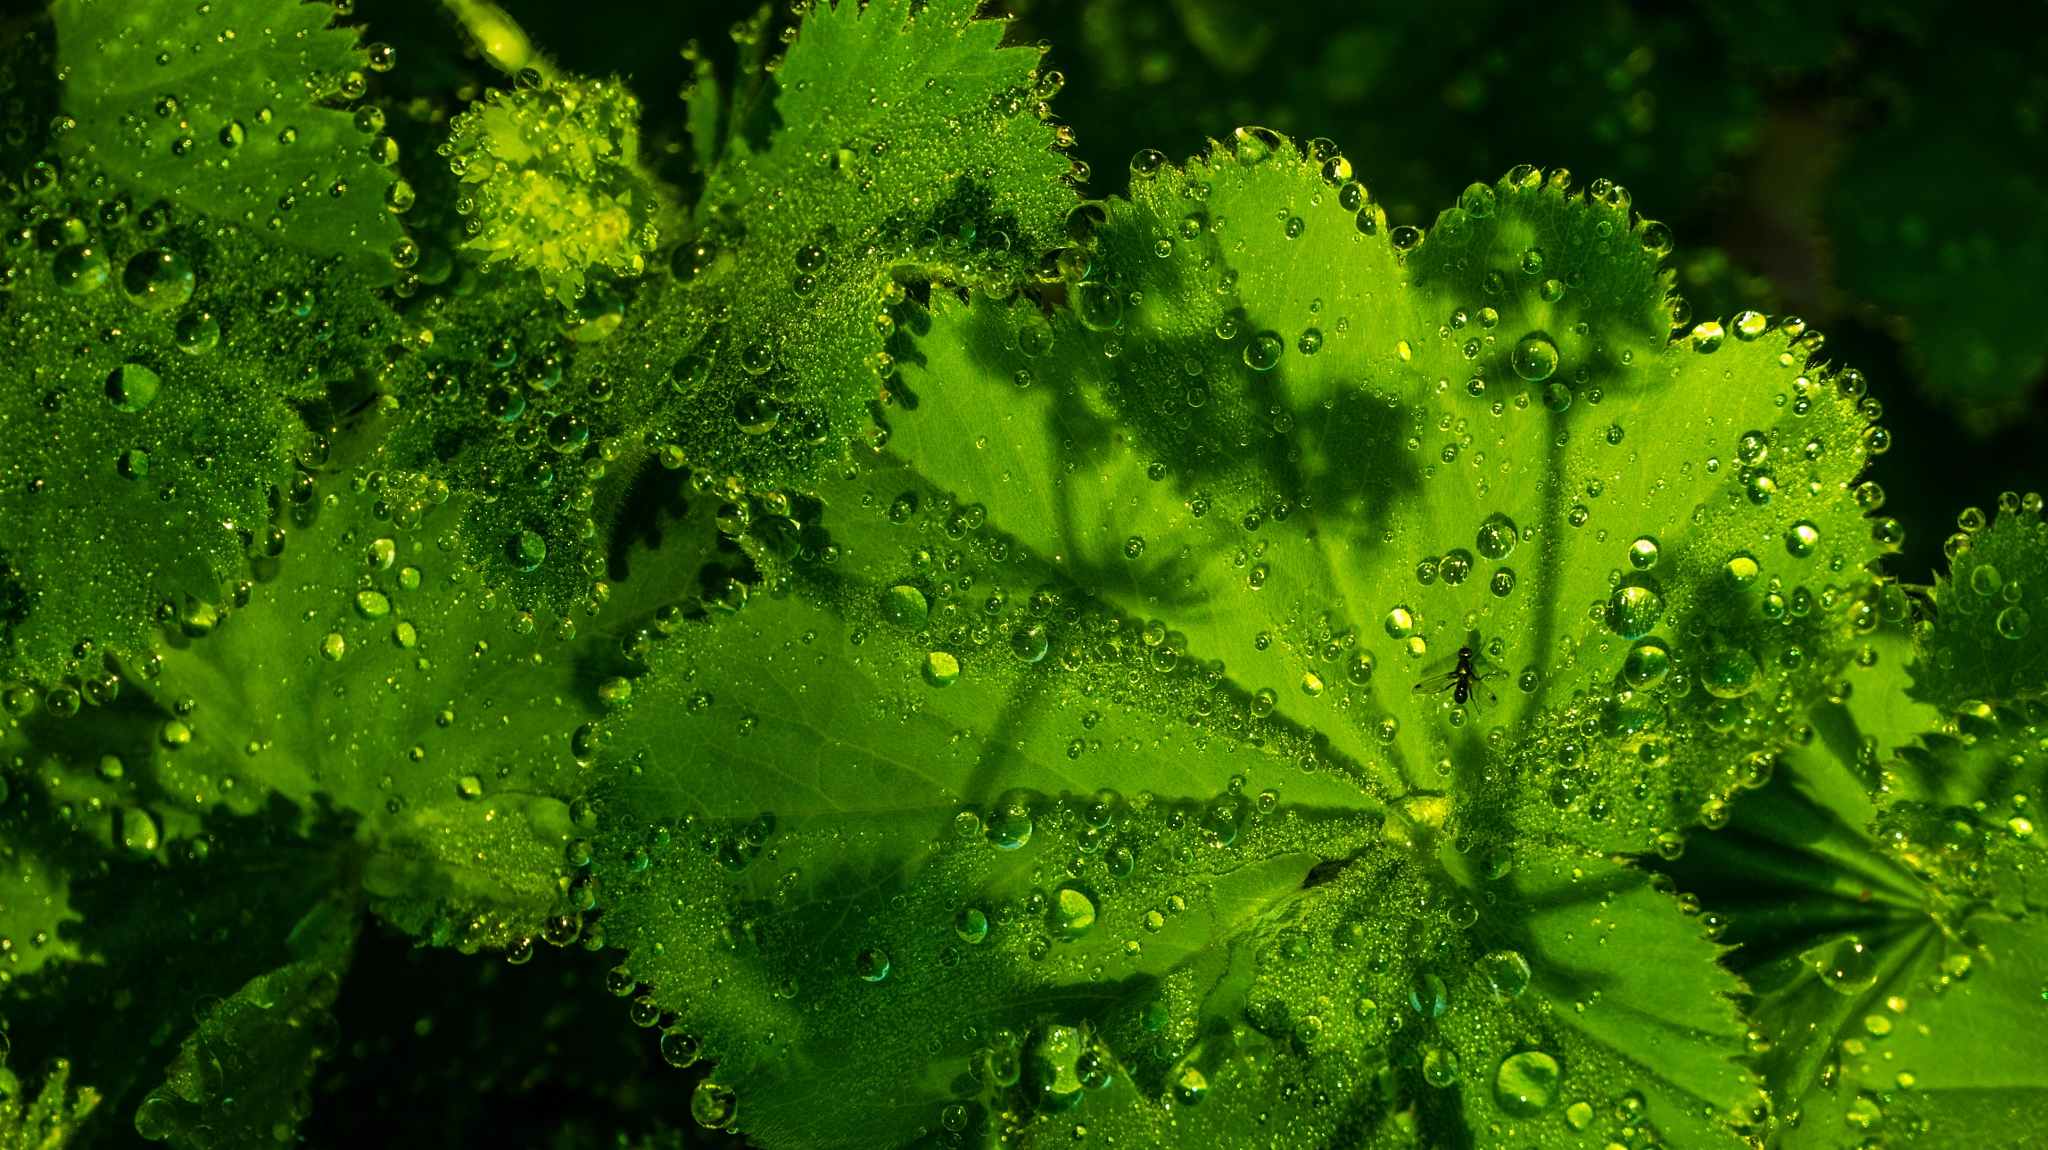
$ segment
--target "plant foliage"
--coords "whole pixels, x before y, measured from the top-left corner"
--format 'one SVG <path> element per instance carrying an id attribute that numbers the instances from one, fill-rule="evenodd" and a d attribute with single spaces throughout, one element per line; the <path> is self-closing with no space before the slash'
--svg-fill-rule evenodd
<path id="1" fill-rule="evenodd" d="M 365 76 L 394 62 L 323 5 L 59 0 L 38 34 L 63 111 L 5 190 L 24 222 L 1 278 L 7 485 L 0 493 L 0 846 L 0 1051 L 50 1060 L 38 1086 L 0 1066 L 0 1139 L 51 1148 L 124 1132 L 194 1150 L 291 1140 L 321 1065 L 342 1055 L 351 963 L 376 932 L 526 964 L 540 945 L 619 951 L 604 982 L 699 1124 L 771 1148 L 1078 1144 L 1455 1147 L 2021 1145 L 2042 1139 L 2040 919 L 2044 540 L 2038 495 L 1964 513 L 1935 586 L 1904 587 L 1884 571 L 1903 534 L 1867 469 L 1892 443 L 1867 383 L 1800 320 L 1748 310 L 1696 323 L 1674 293 L 1673 234 L 1616 184 L 1523 165 L 1467 187 L 1426 226 L 1390 217 L 1334 142 L 1237 127 L 1180 161 L 1138 150 L 1127 195 L 1089 201 L 1050 104 L 1064 81 L 966 0 L 809 6 L 770 52 L 771 14 L 736 25 L 737 75 L 692 51 L 687 118 L 694 198 L 652 171 L 630 82 L 574 76 L 487 4 L 452 5 L 482 54 L 516 71 L 452 115 L 390 125 Z M 1250 42 L 1189 18 L 1216 69 Z"/>

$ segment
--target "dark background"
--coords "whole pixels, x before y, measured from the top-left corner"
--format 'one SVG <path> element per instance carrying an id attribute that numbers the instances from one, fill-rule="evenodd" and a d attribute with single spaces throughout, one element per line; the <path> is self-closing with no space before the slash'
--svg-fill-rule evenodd
<path id="1" fill-rule="evenodd" d="M 1151 146 L 1178 160 L 1242 123 L 1336 141 L 1394 221 L 1427 224 L 1469 181 L 1494 179 L 1518 162 L 1571 169 L 1580 186 L 1604 175 L 1631 189 L 1637 210 L 1674 228 L 1679 287 L 1701 320 L 1748 308 L 1802 316 L 1828 335 L 1827 355 L 1866 373 L 1897 444 L 1873 468 L 1909 538 L 1891 573 L 1911 583 L 1931 580 L 1960 509 L 1995 504 L 2000 491 L 2048 490 L 2048 410 L 2041 385 L 2048 334 L 2048 71 L 2048 4 L 1989 5 L 1939 21 L 1933 4 L 1712 0 L 1311 4 L 1245 0 L 1006 0 L 1014 42 L 1050 41 L 1046 65 L 1067 77 L 1053 111 L 1074 130 L 1094 197 L 1123 192 L 1130 154 Z M 344 1053 L 321 1068 L 302 1140 L 317 1146 L 550 1148 L 734 1144 L 689 1121 L 688 1094 L 700 1072 L 670 1069 L 602 983 L 609 956 L 543 947 L 527 966 L 427 949 L 371 929 L 338 1005 Z M 690 75 L 679 49 L 694 38 L 724 78 L 732 76 L 734 22 L 755 16 L 751 4 L 512 1 L 504 6 L 569 71 L 625 76 L 644 103 L 647 158 L 688 196 L 695 182 L 679 90 Z M 442 7 L 422 0 L 359 0 L 353 17 L 400 51 L 398 69 L 374 77 L 371 98 L 408 129 L 406 174 L 420 183 L 438 124 L 500 75 L 470 53 Z M 787 7 L 770 11 L 769 36 L 791 19 Z M 14 20 L 34 19 L 34 5 L 8 4 Z"/>

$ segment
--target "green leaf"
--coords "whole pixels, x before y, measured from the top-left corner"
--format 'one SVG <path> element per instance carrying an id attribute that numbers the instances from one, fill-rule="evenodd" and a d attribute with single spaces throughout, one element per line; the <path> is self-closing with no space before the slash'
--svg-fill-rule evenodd
<path id="1" fill-rule="evenodd" d="M 733 107 L 729 145 L 709 174 L 688 234 L 671 255 L 672 282 L 657 278 L 644 285 L 632 322 L 650 338 L 609 341 L 592 347 L 582 364 L 591 375 L 616 381 L 627 426 L 676 447 L 684 460 L 767 488 L 805 484 L 870 426 L 867 410 L 890 367 L 880 313 L 903 290 L 891 280 L 938 280 L 1004 292 L 1036 273 L 1039 252 L 1055 243 L 1073 192 L 1059 180 L 1070 162 L 1055 152 L 1056 129 L 1032 109 L 1039 53 L 1001 45 L 1005 25 L 973 18 L 977 5 L 961 0 L 924 4 L 888 0 L 870 5 L 814 5 L 755 105 Z M 692 102 L 700 148 L 715 122 L 705 91 Z M 765 31 L 756 27 L 746 41 L 755 52 Z"/>
<path id="2" fill-rule="evenodd" d="M 1738 802 L 1727 830 L 1694 837 L 1672 869 L 1681 885 L 1699 894 L 1725 941 L 1741 944 L 1734 962 L 1754 988 L 1759 1065 L 1770 1082 L 1789 1147 L 1847 1147 L 1903 1130 L 1935 1145 L 1970 1145 L 2028 1130 L 2030 1108 L 2047 1084 L 2028 1036 L 2040 1019 L 2039 854 L 2033 843 L 2032 798 L 2039 790 L 2038 706 L 1962 717 L 1954 734 L 1928 733 L 1888 764 L 1877 813 L 1863 800 L 1858 759 L 1824 751 L 1835 739 L 1793 753 L 1771 786 Z"/>
<path id="3" fill-rule="evenodd" d="M 2041 522 L 2038 499 L 2026 505 L 2011 497 L 1989 520 L 1973 507 L 1960 518 L 1965 529 L 1955 541 L 1950 571 L 1930 589 L 1935 618 L 1917 634 L 1917 651 L 1910 696 L 1945 711 L 2037 693 L 2048 687 L 2048 650 L 2034 624 L 2048 617 L 2048 525 Z"/>
<path id="4" fill-rule="evenodd" d="M 634 1015 L 649 1025 L 670 1010 L 720 1063 L 717 1081 L 737 1089 L 742 1126 L 765 1144 L 909 1144 L 957 1104 L 960 1121 L 984 1122 L 975 1072 L 1012 1106 L 1020 1096 L 992 1065 L 1037 1058 L 1051 1026 L 1069 1069 L 1054 1093 L 1072 1101 L 1081 1028 L 1192 1032 L 1228 971 L 1232 940 L 1294 893 L 1317 860 L 1341 858 L 1377 833 L 1380 805 L 1335 772 L 1302 773 L 1273 749 L 1161 715 L 1202 710 L 1212 686 L 1197 668 L 1159 675 L 1011 656 L 1007 626 L 998 651 L 926 643 L 910 632 L 913 584 L 937 624 L 967 617 L 952 596 L 974 575 L 976 592 L 1050 574 L 1001 570 L 989 556 L 1003 541 L 979 533 L 950 558 L 917 545 L 946 538 L 944 512 L 926 511 L 906 538 L 885 512 L 914 476 L 887 471 L 828 489 L 823 527 L 862 572 L 811 569 L 784 598 L 758 596 L 738 617 L 691 626 L 654 654 L 652 681 L 665 687 L 609 722 L 599 864 L 608 939 L 633 947 L 618 989 L 654 984 Z M 1056 643 L 1084 634 L 1147 667 L 1151 650 L 1065 587 L 1039 590 L 1034 621 Z M 859 1134 L 828 1117 L 852 1098 L 865 1099 Z M 970 910 L 981 927 L 959 932 Z"/>
<path id="5" fill-rule="evenodd" d="M 149 784 L 166 825 L 221 807 L 247 814 L 278 794 L 307 811 L 324 806 L 360 819 L 355 834 L 368 852 L 360 880 L 380 914 L 438 943 L 502 946 L 540 935 L 549 916 L 574 916 L 582 891 L 571 892 L 565 849 L 582 835 L 573 805 L 586 787 L 587 734 L 577 731 L 605 709 L 599 694 L 627 695 L 656 610 L 705 563 L 709 504 L 700 505 L 698 525 L 674 522 L 668 550 L 637 554 L 644 578 L 627 582 L 598 620 L 526 612 L 495 589 L 462 557 L 459 501 L 402 525 L 389 519 L 389 503 L 408 497 L 423 477 L 379 472 L 377 490 L 355 495 L 341 476 L 302 476 L 279 519 L 285 559 L 258 562 L 221 623 L 208 635 L 166 630 L 163 649 L 131 677 L 158 709 L 119 751 Z"/>
<path id="6" fill-rule="evenodd" d="M 701 1111 L 768 1145 L 839 1145 L 856 1136 L 828 1116 L 860 1098 L 860 1141 L 907 1145 L 934 1127 L 1065 1131 L 1026 1121 L 1035 1112 L 1119 1137 L 1160 1137 L 1159 1123 L 1242 1138 L 1275 1106 L 1303 1139 L 1361 1128 L 1483 1132 L 1500 1124 L 1490 1077 L 1523 1038 L 1517 1013 L 1477 993 L 1482 950 L 1518 945 L 1538 968 L 1530 1018 L 1572 1007 L 1580 1018 L 1542 1031 L 1607 1117 L 1611 1096 L 1647 1090 L 1677 1144 L 1722 1145 L 1718 1121 L 1754 1093 L 1726 1056 L 1739 1029 L 1707 944 L 1644 879 L 1592 858 L 1572 866 L 1538 849 L 1500 885 L 1443 848 L 1444 799 L 1422 793 L 1391 810 L 1365 781 L 1316 756 L 1310 733 L 1256 710 L 1243 690 L 1122 618 L 908 471 L 883 463 L 824 489 L 795 564 L 780 596 L 756 597 L 736 616 L 682 631 L 651 667 L 667 688 L 608 721 L 598 864 L 609 940 L 633 949 L 613 983 L 645 1026 L 673 1016 L 664 1051 L 720 1060 Z M 1392 1016 L 1402 988 L 1441 968 L 1464 994 L 1455 1017 L 1395 1035 L 1355 1013 L 1367 971 Z M 1487 1073 L 1462 1112 L 1415 1070 L 1430 1043 L 1448 1043 Z M 1598 957 L 1626 937 L 1701 977 L 1633 983 Z M 1566 1145 L 1591 1121 L 1557 1093 L 1515 1130 Z M 1349 1101 L 1329 1106 L 1279 1092 L 1291 1080 L 1315 1081 Z M 957 930 L 969 911 L 993 923 L 985 937 Z M 1579 920 L 1602 897 L 1622 909 Z M 1270 1063 L 1271 1072 L 1244 1077 L 1229 1068 Z M 1075 939 L 1069 905 L 1090 921 Z"/>
<path id="7" fill-rule="evenodd" d="M 335 104 L 361 98 L 370 61 L 351 27 L 331 28 L 332 8 L 287 0 L 171 9 L 142 0 L 63 0 L 52 8 L 65 87 L 64 106 L 74 123 L 57 141 L 66 157 L 97 168 L 141 201 L 168 199 L 181 207 L 275 237 L 300 251 L 342 259 L 356 276 L 383 283 L 391 274 L 391 246 L 405 235 L 385 202 L 395 178 L 396 145 L 378 132 L 383 118 L 375 107 L 355 116 Z"/>
<path id="8" fill-rule="evenodd" d="M 32 1100 L 24 1095 L 24 1085 L 14 1071 L 0 1067 L 0 1146 L 10 1150 L 59 1150 L 72 1144 L 81 1132 L 83 1123 L 99 1107 L 100 1097 L 90 1085 L 73 1090 L 70 1084 L 71 1065 L 64 1059 L 56 1059 L 45 1073 L 42 1084 Z"/>
<path id="9" fill-rule="evenodd" d="M 339 991 L 341 976 L 346 973 L 360 917 L 352 900 L 341 899 L 317 906 L 293 931 L 289 941 L 295 961 L 256 977 L 206 1011 L 165 1069 L 165 1081 L 142 1100 L 134 1114 L 134 1130 L 145 1138 L 188 1150 L 208 1150 L 212 1146 L 261 1147 L 288 1139 L 306 1113 L 305 1096 L 316 1062 L 339 1053 L 340 1026 L 329 1011 Z"/>
<path id="10" fill-rule="evenodd" d="M 1667 345 L 1660 224 L 1631 224 L 1621 200 L 1571 196 L 1530 168 L 1470 190 L 1426 239 L 1414 228 L 1391 240 L 1380 210 L 1279 138 L 1245 129 L 1230 150 L 1136 183 L 1133 202 L 1112 201 L 1051 325 L 1029 303 L 959 305 L 941 294 L 903 376 L 890 445 L 933 481 L 1119 609 L 1155 618 L 1181 651 L 1226 662 L 1228 676 L 1328 742 L 1326 751 L 1397 793 L 1447 787 L 1482 807 L 1514 807 L 1527 830 L 1637 851 L 1692 824 L 1791 732 L 1789 716 L 1846 663 L 1854 635 L 1879 623 L 1870 564 L 1882 551 L 1850 490 L 1867 457 L 1858 377 L 1810 364 L 1802 326 L 1710 325 Z M 1463 645 L 1499 706 L 1465 706 L 1421 681 L 1452 668 Z"/>
<path id="11" fill-rule="evenodd" d="M 139 655 L 155 623 L 204 625 L 226 598 L 225 583 L 272 544 L 266 522 L 275 485 L 288 478 L 290 461 L 325 450 L 295 405 L 316 406 L 324 381 L 348 380 L 396 335 L 395 316 L 342 269 L 271 249 L 248 236 L 220 235 L 173 211 L 152 210 L 134 218 L 116 190 L 69 177 L 48 183 L 24 209 L 47 215 L 44 232 L 62 244 L 50 257 L 27 256 L 12 267 L 4 345 L 15 375 L 0 404 L 0 422 L 12 435 L 8 481 L 0 490 L 6 572 L 0 572 L 0 654 L 6 673 L 37 685 L 47 705 L 69 714 L 104 674 L 103 657 Z M 35 701 L 21 694 L 11 712 Z M 81 330 L 105 336 L 80 343 Z"/>

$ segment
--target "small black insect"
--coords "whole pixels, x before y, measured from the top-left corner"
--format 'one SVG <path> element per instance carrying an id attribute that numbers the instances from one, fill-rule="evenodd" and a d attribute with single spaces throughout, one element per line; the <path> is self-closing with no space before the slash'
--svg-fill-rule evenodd
<path id="1" fill-rule="evenodd" d="M 1413 692 L 1436 694 L 1448 690 L 1452 692 L 1454 703 L 1461 706 L 1476 700 L 1487 706 L 1497 705 L 1499 699 L 1486 684 L 1487 680 L 1499 677 L 1502 672 L 1488 664 L 1472 646 L 1462 646 L 1457 653 L 1455 666 L 1446 672 L 1426 678 L 1414 686 Z"/>

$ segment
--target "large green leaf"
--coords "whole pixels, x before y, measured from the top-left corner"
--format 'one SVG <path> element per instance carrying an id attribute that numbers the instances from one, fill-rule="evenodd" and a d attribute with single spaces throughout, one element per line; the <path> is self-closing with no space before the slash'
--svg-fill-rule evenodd
<path id="1" fill-rule="evenodd" d="M 1871 563 L 1883 550 L 1850 492 L 1876 437 L 1855 404 L 1861 377 L 1809 364 L 1801 327 L 1770 327 L 1754 313 L 1667 344 L 1664 289 L 1654 267 L 1669 238 L 1660 224 L 1630 224 L 1624 199 L 1574 196 L 1530 168 L 1470 190 L 1430 233 L 1389 230 L 1336 156 L 1319 165 L 1266 132 L 1241 130 L 1232 149 L 1136 183 L 1133 203 L 1112 202 L 1067 291 L 1077 306 L 1046 321 L 1033 306 L 939 296 L 891 413 L 892 447 L 958 500 L 981 507 L 1027 548 L 1125 612 L 1158 619 L 1177 647 L 1226 662 L 1227 673 L 1393 792 L 1449 788 L 1489 806 L 1515 805 L 1526 829 L 1636 851 L 1682 833 L 1793 733 L 1795 715 L 1847 661 L 1853 636 L 1878 624 Z M 1467 706 L 1418 684 L 1452 664 L 1461 645 L 1476 650 L 1500 706 Z M 1495 833 L 1474 807 L 1473 833 Z"/>
<path id="2" fill-rule="evenodd" d="M 718 1058 L 700 1113 L 769 1145 L 904 1144 L 969 1128 L 1023 1137 L 1246 1138 L 1266 1119 L 1287 1146 L 1340 1138 L 1574 1145 L 1597 1120 L 1627 1138 L 1647 1121 L 1678 1145 L 1723 1145 L 1755 1090 L 1730 1060 L 1742 1033 L 1710 943 L 1647 879 L 1579 849 L 1509 844 L 1514 818 L 1496 779 L 1517 768 L 1500 733 L 1495 767 L 1458 717 L 1438 720 L 1468 765 L 1387 758 L 1370 723 L 1319 709 L 1352 653 L 1303 576 L 1235 567 L 1211 530 L 1242 531 L 1244 491 L 1294 471 L 1283 444 L 1216 461 L 1186 445 L 1188 500 L 1215 498 L 1215 513 L 1153 508 L 1138 546 L 1125 514 L 1159 488 L 1138 441 L 1162 428 L 1134 387 L 1127 434 L 1088 387 L 1093 363 L 1160 361 L 1185 390 L 1194 361 L 1225 407 L 1241 410 L 1244 372 L 1243 342 L 1219 342 L 1205 313 L 1195 342 L 1118 345 L 1021 306 L 952 307 L 936 289 L 934 311 L 911 310 L 888 452 L 795 500 L 736 501 L 725 514 L 768 568 L 767 597 L 678 636 L 630 712 L 607 719 L 598 865 L 608 937 L 633 949 L 616 983 L 677 1059 Z M 1786 642 L 1714 595 L 1728 545 L 1685 515 L 1659 521 L 1667 595 L 1705 604 L 1757 641 Z M 1378 556 L 1334 477 L 1282 508 L 1262 559 L 1313 551 L 1326 514 L 1357 554 Z M 1857 565 L 1875 548 L 1843 477 L 1794 492 Z M 1848 435 L 1844 473 L 1858 466 L 1854 409 L 1809 383 L 1797 430 Z M 1397 1037 L 1359 999 L 1398 1003 L 1431 978 L 1458 991 L 1456 1011 L 1429 1006 Z M 1850 601 L 1842 594 L 1817 617 L 1803 603 L 1794 635 L 1847 652 Z M 1254 652 L 1292 647 L 1313 688 L 1277 700 Z M 1097 260 L 1151 242 L 1116 205 L 1094 236 Z M 1640 258 L 1636 331 L 1663 335 L 1652 253 Z M 1791 739 L 1790 724 L 1764 713 L 1729 741 L 1755 752 Z M 1411 476 L 1371 487 L 1375 522 L 1399 525 Z M 1543 546 L 1564 524 L 1524 542 L 1539 593 L 1567 561 Z M 1646 846 L 1639 826 L 1615 837 L 1591 817 L 1553 821 L 1550 832 Z M 1145 285 L 1142 306 L 1201 308 L 1210 291 Z M 1786 545 L 1772 513 L 1724 511 L 1736 530 Z M 1640 761 L 1637 747 L 1594 725 L 1593 753 Z M 1762 346 L 1739 342 L 1711 362 L 1755 369 Z M 1825 449 L 1778 467 L 1787 482 L 1817 474 Z M 995 922 L 981 942 L 951 929 L 969 909 Z M 1505 985 L 1526 962 L 1525 983 L 1492 998 L 1484 969 Z M 1589 211 L 1527 188 L 1556 217 Z M 1555 700 L 1587 684 L 1567 662 Z M 1229 427 L 1204 429 L 1205 447 L 1239 441 Z M 1281 152 L 1258 172 L 1310 168 Z M 1668 354 L 1680 368 L 1704 359 L 1688 346 Z M 1672 741 L 1708 742 L 1705 719 Z M 854 1105 L 861 1124 L 819 1120 Z M 1765 553 L 1764 570 L 1803 570 Z"/>

